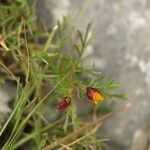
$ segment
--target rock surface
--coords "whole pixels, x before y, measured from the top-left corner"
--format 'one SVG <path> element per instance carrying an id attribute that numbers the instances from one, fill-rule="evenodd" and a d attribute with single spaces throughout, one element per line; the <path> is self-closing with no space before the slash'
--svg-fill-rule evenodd
<path id="1" fill-rule="evenodd" d="M 107 121 L 103 127 L 103 133 L 106 137 L 110 137 L 115 143 L 120 143 L 113 149 L 129 149 L 132 143 L 133 137 L 138 130 L 149 123 L 150 121 L 148 118 L 150 114 L 150 27 L 150 0 L 97 0 L 93 1 L 87 0 L 73 2 L 69 0 L 62 1 L 60 0 L 43 0 L 40 9 L 37 11 L 42 12 L 46 11 L 54 17 L 50 22 L 51 17 L 48 19 L 46 15 L 39 18 L 45 19 L 47 23 L 51 26 L 55 22 L 57 17 L 60 18 L 68 13 L 75 12 L 77 17 L 75 21 L 80 28 L 84 29 L 86 25 L 89 21 L 93 20 L 94 24 L 93 29 L 96 34 L 95 40 L 91 46 L 91 51 L 93 55 L 89 61 L 90 62 L 88 65 L 95 61 L 97 69 L 107 74 L 108 74 L 122 85 L 122 90 L 127 96 L 129 101 L 133 102 L 133 107 L 130 109 L 113 117 L 108 121 Z M 120 105 L 126 102 L 119 102 L 116 107 Z"/>
<path id="2" fill-rule="evenodd" d="M 139 129 L 134 133 L 133 141 L 132 145 L 131 150 L 150 150 L 150 128 L 144 128 L 142 129 L 143 128 Z"/>
<path id="3" fill-rule="evenodd" d="M 112 78 L 119 82 L 122 86 L 121 91 L 127 94 L 128 100 L 125 102 L 119 102 L 116 107 L 131 100 L 133 104 L 132 108 L 109 119 L 103 126 L 103 136 L 108 137 L 112 140 L 114 150 L 126 150 L 132 148 L 132 150 L 137 150 L 137 145 L 141 146 L 141 150 L 147 149 L 150 142 L 150 77 L 150 8 L 150 0 L 93 0 L 72 1 L 70 0 L 37 0 L 37 13 L 40 23 L 47 24 L 51 27 L 55 24 L 57 19 L 61 19 L 63 15 L 72 14 L 74 15 L 73 24 L 77 24 L 80 29 L 84 30 L 88 22 L 93 21 L 93 29 L 96 34 L 95 40 L 86 52 L 93 54 L 93 55 L 87 63 L 89 67 L 95 61 L 97 69 L 107 74 Z M 7 114 L 10 110 L 7 104 L 15 95 L 15 89 L 10 83 L 0 86 L 0 114 Z M 0 115 L 0 123 L 2 118 Z"/>
<path id="4" fill-rule="evenodd" d="M 4 118 L 7 114 L 11 112 L 11 110 L 8 105 L 8 102 L 14 98 L 16 94 L 16 87 L 12 84 L 8 82 L 4 84 L 1 84 L 0 87 L 0 125 L 1 127 L 1 122 L 2 124 Z"/>

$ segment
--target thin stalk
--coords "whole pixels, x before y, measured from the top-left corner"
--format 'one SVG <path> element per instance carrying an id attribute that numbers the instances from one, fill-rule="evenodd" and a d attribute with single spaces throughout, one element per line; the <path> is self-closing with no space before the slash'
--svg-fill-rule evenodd
<path id="1" fill-rule="evenodd" d="M 86 129 L 91 127 L 96 124 L 101 122 L 101 123 L 105 121 L 109 118 L 117 113 L 118 113 L 130 107 L 131 105 L 131 103 L 128 103 L 115 110 L 114 111 L 107 114 L 102 117 L 101 117 L 96 120 L 81 127 L 77 130 L 72 133 L 71 133 L 63 138 L 58 140 L 51 144 L 43 148 L 42 150 L 49 150 L 54 148 L 62 143 L 63 143 L 68 140 L 69 140 L 78 135 L 83 131 L 86 130 Z"/>
<path id="2" fill-rule="evenodd" d="M 55 89 L 60 85 L 58 84 L 61 84 L 64 79 L 68 76 L 70 72 L 69 72 L 56 84 L 50 92 L 46 95 L 45 96 L 33 109 L 26 117 L 21 124 L 19 128 L 18 126 L 18 129 L 10 141 L 8 145 L 7 143 L 6 149 L 8 149 L 13 141 L 14 141 L 17 136 L 22 129 L 23 127 L 32 115 L 37 109 L 37 107 L 38 109 L 40 105 L 45 101 L 48 96 L 52 94 Z M 6 150 L 4 149 L 2 148 L 2 150 Z"/>

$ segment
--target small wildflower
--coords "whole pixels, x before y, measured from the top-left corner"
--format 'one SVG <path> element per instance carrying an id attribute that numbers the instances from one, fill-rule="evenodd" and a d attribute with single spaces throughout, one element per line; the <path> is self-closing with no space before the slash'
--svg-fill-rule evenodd
<path id="1" fill-rule="evenodd" d="M 68 101 L 68 97 L 64 97 L 57 105 L 57 107 L 56 105 L 57 110 L 62 110 L 66 108 L 70 105 L 70 101 Z"/>
<path id="2" fill-rule="evenodd" d="M 10 50 L 6 45 L 4 41 L 2 36 L 0 34 L 0 44 L 6 51 Z"/>
<path id="3" fill-rule="evenodd" d="M 87 89 L 86 96 L 92 101 L 96 104 L 97 104 L 105 98 L 101 95 L 101 93 L 96 89 L 91 87 L 87 87 Z"/>

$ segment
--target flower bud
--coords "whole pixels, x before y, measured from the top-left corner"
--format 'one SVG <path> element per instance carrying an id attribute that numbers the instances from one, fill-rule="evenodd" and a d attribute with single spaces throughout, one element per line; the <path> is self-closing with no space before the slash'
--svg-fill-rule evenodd
<path id="1" fill-rule="evenodd" d="M 4 41 L 2 36 L 1 35 L 0 33 L 0 44 L 6 51 L 10 50 L 6 45 Z"/>
<path id="2" fill-rule="evenodd" d="M 98 102 L 102 101 L 104 98 L 98 90 L 94 88 L 88 87 L 87 86 L 87 90 L 86 95 L 90 100 L 96 104 L 98 104 Z"/>
<path id="3" fill-rule="evenodd" d="M 56 105 L 57 110 L 62 110 L 66 108 L 70 105 L 70 102 L 68 101 L 68 97 L 64 97 L 57 105 L 57 107 Z"/>

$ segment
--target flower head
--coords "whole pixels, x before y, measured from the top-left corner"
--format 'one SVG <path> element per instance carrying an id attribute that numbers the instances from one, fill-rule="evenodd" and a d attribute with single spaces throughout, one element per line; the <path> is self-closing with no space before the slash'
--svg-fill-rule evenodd
<path id="1" fill-rule="evenodd" d="M 70 105 L 70 101 L 68 101 L 68 97 L 64 97 L 59 103 L 58 101 L 57 107 L 56 105 L 57 110 L 62 110 L 66 108 Z"/>
<path id="2" fill-rule="evenodd" d="M 87 87 L 87 89 L 86 96 L 92 101 L 96 104 L 98 104 L 98 102 L 102 101 L 104 98 L 100 92 L 96 89 L 91 87 Z"/>
<path id="3" fill-rule="evenodd" d="M 0 44 L 6 51 L 10 50 L 6 45 L 3 38 L 1 34 L 0 35 Z"/>

